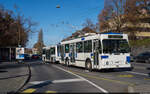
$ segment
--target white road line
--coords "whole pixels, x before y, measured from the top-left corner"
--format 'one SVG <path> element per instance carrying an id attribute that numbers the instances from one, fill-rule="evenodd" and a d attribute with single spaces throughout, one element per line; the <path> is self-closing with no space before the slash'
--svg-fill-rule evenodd
<path id="1" fill-rule="evenodd" d="M 134 72 L 126 71 L 129 73 L 141 75 L 148 76 L 150 75 L 143 73 Z"/>
<path id="2" fill-rule="evenodd" d="M 46 82 L 48 81 L 34 81 L 32 82 L 28 82 L 31 84 L 36 85 L 41 84 Z"/>
<path id="3" fill-rule="evenodd" d="M 51 83 L 62 83 L 73 82 L 86 81 L 82 79 L 63 79 L 61 80 L 57 80 L 49 81 L 51 80 L 41 81 L 36 81 L 28 82 L 31 84 L 38 85 L 38 84 Z"/>
<path id="4" fill-rule="evenodd" d="M 101 91 L 105 93 L 107 93 L 109 92 L 99 86 L 90 81 L 86 79 L 85 78 L 73 73 L 62 68 L 57 66 L 53 65 L 54 67 L 64 71 L 71 74 L 76 76 L 80 78 L 81 79 L 85 80 L 86 81 L 90 84 L 92 85 Z"/>
<path id="5" fill-rule="evenodd" d="M 66 79 L 62 80 L 55 80 L 51 82 L 53 83 L 60 83 L 73 82 L 84 81 L 83 79 Z"/>

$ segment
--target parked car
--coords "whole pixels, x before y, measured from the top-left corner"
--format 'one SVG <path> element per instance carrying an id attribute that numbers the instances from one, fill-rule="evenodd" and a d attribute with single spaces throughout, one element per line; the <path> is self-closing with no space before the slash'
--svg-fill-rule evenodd
<path id="1" fill-rule="evenodd" d="M 145 52 L 141 53 L 133 58 L 134 60 L 134 62 L 141 62 L 150 63 L 150 52 Z"/>
<path id="2" fill-rule="evenodd" d="M 30 60 L 30 58 L 29 54 L 24 54 L 24 60 Z"/>
<path id="3" fill-rule="evenodd" d="M 37 54 L 33 54 L 32 57 L 32 59 L 40 59 L 40 56 Z"/>

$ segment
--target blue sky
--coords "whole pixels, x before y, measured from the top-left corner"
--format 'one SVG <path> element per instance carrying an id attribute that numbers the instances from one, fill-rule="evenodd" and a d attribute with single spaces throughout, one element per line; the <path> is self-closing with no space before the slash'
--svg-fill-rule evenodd
<path id="1" fill-rule="evenodd" d="M 38 23 L 39 24 L 35 27 L 37 31 L 38 30 L 43 29 L 43 38 L 45 45 L 49 45 L 58 43 L 59 42 L 64 38 L 70 35 L 77 30 L 82 28 L 83 27 L 82 25 L 85 21 L 88 18 L 92 20 L 94 24 L 98 22 L 98 15 L 103 8 L 104 6 L 104 0 L 0 0 L 0 4 L 4 6 L 7 9 L 14 10 L 14 6 L 15 4 L 19 7 L 19 11 L 27 18 L 31 18 L 33 21 Z M 37 38 L 38 34 L 37 33 L 33 33 L 30 37 L 27 47 L 31 48 L 33 45 L 33 44 L 37 42 Z M 56 8 L 57 5 L 60 5 L 61 8 Z"/>

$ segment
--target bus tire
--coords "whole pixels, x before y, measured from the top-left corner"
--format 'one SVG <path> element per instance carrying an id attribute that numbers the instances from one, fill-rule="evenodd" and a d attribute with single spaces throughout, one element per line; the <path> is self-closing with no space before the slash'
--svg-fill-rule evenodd
<path id="1" fill-rule="evenodd" d="M 90 70 L 88 71 L 92 72 L 92 65 L 90 60 L 86 60 L 86 64 L 85 67 L 86 65 L 86 70 Z"/>

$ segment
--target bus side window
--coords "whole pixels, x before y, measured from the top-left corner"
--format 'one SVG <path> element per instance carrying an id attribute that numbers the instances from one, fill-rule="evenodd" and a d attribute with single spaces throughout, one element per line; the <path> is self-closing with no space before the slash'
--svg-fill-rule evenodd
<path id="1" fill-rule="evenodd" d="M 92 52 L 92 40 L 89 40 L 88 43 L 88 51 L 91 52 Z"/>
<path id="2" fill-rule="evenodd" d="M 89 41 L 84 41 L 84 52 L 92 52 L 92 40 L 87 40 Z"/>
<path id="3" fill-rule="evenodd" d="M 76 43 L 76 51 L 80 53 L 83 52 L 83 42 L 80 42 Z"/>
<path id="4" fill-rule="evenodd" d="M 65 47 L 65 53 L 69 53 L 69 44 L 66 44 Z"/>
<path id="5" fill-rule="evenodd" d="M 84 41 L 84 52 L 88 52 L 88 41 Z"/>

